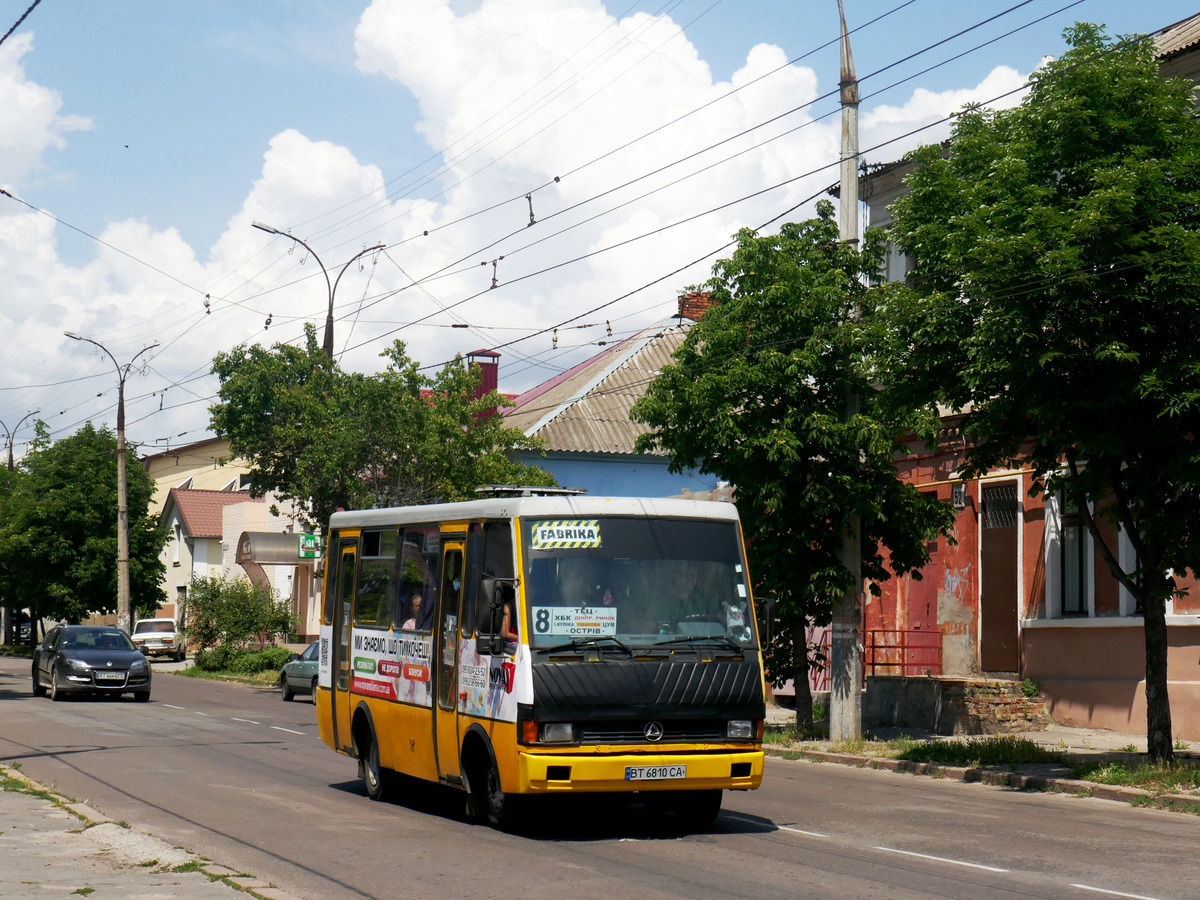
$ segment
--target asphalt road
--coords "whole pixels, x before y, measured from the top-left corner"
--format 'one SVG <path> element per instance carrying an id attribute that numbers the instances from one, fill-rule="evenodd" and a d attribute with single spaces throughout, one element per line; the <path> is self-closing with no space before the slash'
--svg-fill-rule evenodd
<path id="1" fill-rule="evenodd" d="M 639 809 L 568 800 L 543 807 L 541 823 L 522 835 L 506 835 L 465 820 L 461 795 L 435 787 L 414 790 L 402 804 L 371 803 L 357 778 L 355 763 L 328 750 L 317 737 L 314 708 L 306 698 L 283 704 L 277 691 L 178 678 L 157 663 L 152 702 L 34 699 L 29 692 L 29 661 L 0 658 L 0 759 L 19 763 L 27 775 L 87 801 L 107 814 L 148 828 L 170 842 L 271 881 L 308 900 L 423 896 L 630 897 L 726 898 L 731 897 L 1016 898 L 1134 897 L 1175 900 L 1200 896 L 1194 852 L 1200 833 L 1197 817 L 1131 808 L 1105 801 L 1036 794 L 814 763 L 770 760 L 762 790 L 727 794 L 723 814 L 709 831 L 679 834 L 668 821 Z"/>

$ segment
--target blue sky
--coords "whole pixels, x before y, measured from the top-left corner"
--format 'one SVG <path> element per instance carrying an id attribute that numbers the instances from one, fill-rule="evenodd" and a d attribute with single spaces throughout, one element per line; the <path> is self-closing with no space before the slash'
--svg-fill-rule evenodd
<path id="1" fill-rule="evenodd" d="M 215 379 L 205 374 L 213 353 L 247 341 L 295 341 L 305 321 L 323 322 L 327 295 L 318 268 L 287 240 L 250 229 L 257 218 L 309 240 L 331 271 L 369 243 L 387 242 L 388 255 L 348 272 L 337 294 L 337 347 L 345 368 L 372 371 L 384 346 L 399 337 L 421 363 L 438 364 L 458 353 L 502 344 L 501 387 L 516 392 L 554 375 L 613 334 L 620 337 L 672 313 L 679 290 L 706 277 L 711 257 L 649 288 L 637 290 L 718 247 L 739 227 L 764 222 L 836 180 L 837 100 L 837 48 L 835 0 L 666 0 L 660 3 L 584 0 L 377 0 L 371 5 L 295 0 L 85 3 L 78 0 L 43 0 L 0 48 L 0 186 L 56 220 L 0 196 L 0 326 L 10 338 L 0 360 L 0 419 L 9 427 L 33 408 L 63 437 L 84 421 L 114 422 L 115 375 L 108 359 L 61 335 L 67 329 L 101 341 L 123 361 L 157 340 L 148 368 L 128 381 L 129 434 L 146 452 L 204 437 Z M 1044 56 L 1062 52 L 1061 30 L 1077 19 L 1107 23 L 1112 34 L 1155 30 L 1200 11 L 1197 3 L 978 2 L 845 0 L 856 64 L 862 81 L 864 148 L 937 120 L 969 100 L 987 100 L 1021 83 Z M 878 163 L 949 132 L 941 125 L 866 155 Z M 780 121 L 656 176 L 654 170 L 786 112 Z M 0 34 L 30 3 L 0 3 Z M 947 38 L 948 42 L 871 79 L 867 75 Z M 626 147 L 622 146 L 711 101 L 704 111 Z M 803 59 L 722 100 L 732 89 L 799 57 Z M 522 337 L 562 323 L 557 348 L 548 336 Z M 492 259 L 500 257 L 497 290 L 487 291 Z M 528 191 L 540 223 L 527 229 Z M 753 200 L 733 202 L 771 185 L 783 185 Z M 742 155 L 701 172 L 736 149 Z"/>

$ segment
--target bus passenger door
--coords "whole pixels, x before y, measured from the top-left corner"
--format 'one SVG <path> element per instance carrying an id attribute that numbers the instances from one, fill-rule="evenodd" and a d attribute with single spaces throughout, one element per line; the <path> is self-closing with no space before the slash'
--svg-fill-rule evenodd
<path id="1" fill-rule="evenodd" d="M 330 587 L 335 593 L 333 608 L 333 659 L 332 663 L 333 681 L 332 704 L 333 737 L 336 748 L 352 751 L 350 723 L 350 688 L 352 675 L 351 642 L 351 611 L 356 573 L 357 539 L 342 540 L 338 546 L 337 569 Z"/>
<path id="2" fill-rule="evenodd" d="M 461 540 L 443 541 L 438 594 L 438 619 L 436 638 L 437 666 L 437 705 L 434 723 L 439 773 L 442 778 L 460 776 L 458 729 L 459 683 L 458 673 L 459 653 L 458 631 L 460 602 L 464 575 L 464 546 Z"/>

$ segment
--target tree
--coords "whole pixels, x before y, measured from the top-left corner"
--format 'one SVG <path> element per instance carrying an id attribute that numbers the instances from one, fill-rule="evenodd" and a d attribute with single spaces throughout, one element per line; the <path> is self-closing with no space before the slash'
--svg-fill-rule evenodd
<path id="1" fill-rule="evenodd" d="M 741 231 L 733 258 L 717 262 L 706 288 L 715 303 L 692 328 L 674 358 L 634 407 L 631 416 L 655 429 L 639 440 L 639 450 L 665 449 L 673 472 L 696 466 L 734 484 L 755 584 L 774 596 L 781 632 L 768 649 L 768 672 L 777 683 L 794 678 L 798 725 L 812 726 L 805 625 L 828 623 L 835 598 L 850 585 L 851 576 L 839 559 L 848 520 L 860 514 L 864 577 L 876 585 L 893 573 L 917 572 L 929 559 L 925 541 L 949 530 L 953 511 L 897 479 L 893 458 L 906 434 L 932 437 L 936 416 L 893 406 L 887 395 L 874 389 L 871 351 L 881 310 L 893 288 L 864 286 L 882 263 L 883 238 L 869 235 L 862 253 L 839 241 L 832 203 L 822 201 L 813 220 L 783 226 L 777 236 Z M 858 413 L 846 418 L 846 386 L 861 396 Z"/>
<path id="2" fill-rule="evenodd" d="M 496 409 L 505 402 L 494 392 L 476 398 L 480 375 L 455 359 L 432 378 L 423 374 L 398 340 L 381 355 L 389 361 L 384 371 L 374 376 L 344 372 L 317 346 L 315 329 L 308 325 L 303 348 L 280 343 L 269 349 L 258 346 L 241 347 L 215 357 L 212 370 L 220 377 L 219 403 L 210 410 L 213 431 L 230 441 L 232 452 L 252 463 L 251 492 L 258 497 L 269 491 L 296 502 L 310 525 L 323 529 L 337 508 L 361 508 L 449 501 L 471 497 L 480 483 L 554 484 L 549 473 L 510 460 L 505 453 L 518 448 L 537 448 L 537 442 L 506 426 Z"/>
<path id="3" fill-rule="evenodd" d="M 14 595 L 30 608 L 33 622 L 45 617 L 76 622 L 91 613 L 110 613 L 116 610 L 116 529 L 117 525 L 116 438 L 111 431 L 86 424 L 73 435 L 51 444 L 45 424 L 39 421 L 33 447 L 20 464 L 0 534 L 0 557 Z M 128 503 L 130 523 L 130 569 L 131 599 L 137 608 L 154 610 L 165 597 L 160 586 L 166 574 L 160 554 L 168 535 L 158 516 L 148 512 L 155 485 L 137 460 L 135 451 L 128 451 Z"/>
<path id="4" fill-rule="evenodd" d="M 277 598 L 271 590 L 242 578 L 229 578 L 218 575 L 193 577 L 188 587 L 189 613 L 186 629 L 188 641 L 205 650 L 213 648 L 242 649 L 254 644 L 267 644 L 278 634 L 288 635 L 295 631 L 296 623 L 288 600 Z"/>
<path id="5" fill-rule="evenodd" d="M 1111 572 L 1135 597 L 1144 616 L 1148 747 L 1152 760 L 1170 760 L 1173 755 L 1167 680 L 1165 607 L 1176 586 L 1169 572 L 1196 571 L 1200 542 L 1194 523 L 1200 518 L 1200 225 L 1200 124 L 1195 117 L 1192 83 L 1160 78 L 1151 38 L 1108 40 L 1101 27 L 1081 23 L 1065 33 L 1072 49 L 1037 73 L 1021 106 L 1003 112 L 969 108 L 958 120 L 948 147 L 919 150 L 910 193 L 895 204 L 893 236 L 915 260 L 916 302 L 896 312 L 898 347 L 910 396 L 939 399 L 967 413 L 961 430 L 973 436 L 967 450 L 966 474 L 982 474 L 994 466 L 1027 465 L 1035 472 L 1035 490 L 1062 491 L 1066 502 L 1078 506 Z M 1124 570 L 1096 520 L 1104 517 L 1120 527 L 1136 549 L 1137 563 Z"/>

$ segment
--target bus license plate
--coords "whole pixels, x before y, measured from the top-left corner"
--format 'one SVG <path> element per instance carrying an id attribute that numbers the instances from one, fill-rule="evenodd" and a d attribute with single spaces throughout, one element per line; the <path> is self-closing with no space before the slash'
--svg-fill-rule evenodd
<path id="1" fill-rule="evenodd" d="M 664 766 L 626 766 L 625 780 L 657 780 L 686 778 L 687 765 L 668 765 Z"/>

